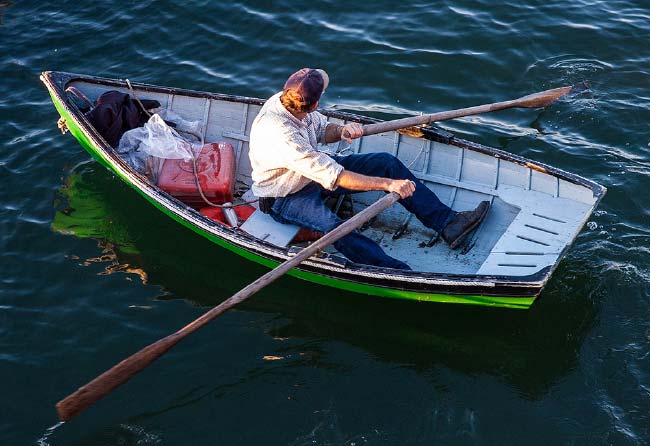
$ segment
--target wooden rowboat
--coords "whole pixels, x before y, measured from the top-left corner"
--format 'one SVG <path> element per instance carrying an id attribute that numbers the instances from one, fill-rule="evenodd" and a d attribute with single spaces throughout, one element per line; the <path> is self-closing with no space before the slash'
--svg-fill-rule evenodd
<path id="1" fill-rule="evenodd" d="M 436 235 L 413 218 L 400 206 L 394 206 L 380 215 L 363 233 L 379 242 L 388 254 L 409 263 L 414 271 L 401 271 L 352 263 L 331 252 L 304 262 L 288 274 L 319 284 L 370 295 L 415 300 L 520 308 L 529 308 L 605 193 L 604 187 L 582 177 L 496 149 L 457 138 L 452 134 L 428 127 L 419 127 L 403 131 L 389 132 L 360 138 L 345 150 L 350 153 L 387 152 L 395 154 L 444 202 L 456 210 L 470 209 L 483 200 L 489 200 L 492 206 L 487 218 L 460 250 L 451 250 L 443 243 L 436 243 Z M 62 119 L 62 124 L 94 158 L 116 174 L 156 207 L 178 222 L 215 243 L 246 258 L 272 268 L 296 252 L 290 238 L 274 237 L 288 229 L 274 222 L 251 218 L 255 223 L 246 228 L 232 228 L 211 219 L 165 192 L 129 166 L 93 127 L 66 92 L 66 88 L 73 86 L 92 101 L 108 90 L 132 93 L 124 81 L 62 72 L 44 72 L 41 76 Z M 188 120 L 199 120 L 204 141 L 227 141 L 236 148 L 236 197 L 240 197 L 251 185 L 248 155 L 248 137 L 253 120 L 265 101 L 259 99 L 133 83 L 132 87 L 138 98 L 157 100 L 166 108 Z M 321 110 L 331 122 L 339 124 L 352 121 L 368 124 L 378 120 L 333 110 Z M 353 195 L 353 206 L 355 213 L 379 198 L 377 191 Z M 338 143 L 322 148 L 334 153 L 340 149 Z"/>

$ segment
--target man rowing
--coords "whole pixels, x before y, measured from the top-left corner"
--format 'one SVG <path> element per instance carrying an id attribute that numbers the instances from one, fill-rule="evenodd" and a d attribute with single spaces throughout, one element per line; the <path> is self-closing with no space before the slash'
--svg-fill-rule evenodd
<path id="1" fill-rule="evenodd" d="M 472 211 L 456 212 L 441 202 L 436 195 L 416 178 L 407 167 L 392 154 L 384 153 L 355 154 L 344 156 L 330 156 L 318 150 L 318 144 L 328 144 L 342 140 L 349 142 L 364 135 L 359 123 L 349 123 L 343 126 L 328 122 L 325 116 L 316 111 L 322 94 L 330 82 L 325 70 L 304 68 L 289 76 L 282 91 L 271 97 L 262 108 L 253 123 L 250 136 L 250 156 L 253 182 L 252 189 L 255 195 L 260 198 L 260 209 L 279 222 L 293 224 L 316 231 L 329 232 L 344 221 L 325 205 L 325 198 L 342 194 L 376 190 L 399 193 L 399 203 L 412 213 L 427 227 L 437 231 L 451 248 L 457 248 L 487 214 L 489 202 L 483 201 Z M 378 244 L 358 231 L 354 231 L 334 244 L 335 248 L 353 262 L 397 269 L 411 269 L 407 264 L 386 254 Z"/>

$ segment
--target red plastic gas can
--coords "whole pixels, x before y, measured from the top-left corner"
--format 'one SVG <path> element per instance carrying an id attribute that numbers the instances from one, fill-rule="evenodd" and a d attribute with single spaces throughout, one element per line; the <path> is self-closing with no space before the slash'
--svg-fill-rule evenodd
<path id="1" fill-rule="evenodd" d="M 203 192 L 207 199 L 216 204 L 221 204 L 232 201 L 235 181 L 235 156 L 233 146 L 226 142 L 205 144 L 196 159 L 196 166 L 197 176 Z M 202 198 L 197 187 L 192 162 L 174 159 L 166 159 L 163 164 L 158 182 L 159 187 L 190 206 L 198 208 L 205 206 L 205 202 Z"/>

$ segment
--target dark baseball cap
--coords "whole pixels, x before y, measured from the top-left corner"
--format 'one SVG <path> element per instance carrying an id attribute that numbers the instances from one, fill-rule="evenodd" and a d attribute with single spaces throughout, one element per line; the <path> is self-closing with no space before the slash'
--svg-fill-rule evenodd
<path id="1" fill-rule="evenodd" d="M 291 91 L 300 96 L 304 104 L 313 104 L 317 102 L 329 84 L 329 77 L 325 71 L 321 69 L 302 68 L 290 76 L 286 82 L 283 89 L 284 93 Z"/>

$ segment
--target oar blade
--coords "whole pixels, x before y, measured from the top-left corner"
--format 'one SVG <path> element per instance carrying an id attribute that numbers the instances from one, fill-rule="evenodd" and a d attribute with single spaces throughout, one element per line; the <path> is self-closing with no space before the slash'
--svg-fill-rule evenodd
<path id="1" fill-rule="evenodd" d="M 61 421 L 68 421 L 125 382 L 158 358 L 183 339 L 183 336 L 176 332 L 142 349 L 124 360 L 56 404 L 57 413 Z"/>
<path id="2" fill-rule="evenodd" d="M 547 106 L 556 100 L 572 91 L 574 87 L 572 86 L 565 86 L 540 92 L 525 96 L 519 99 L 515 100 L 516 106 L 528 108 L 542 108 Z"/>

